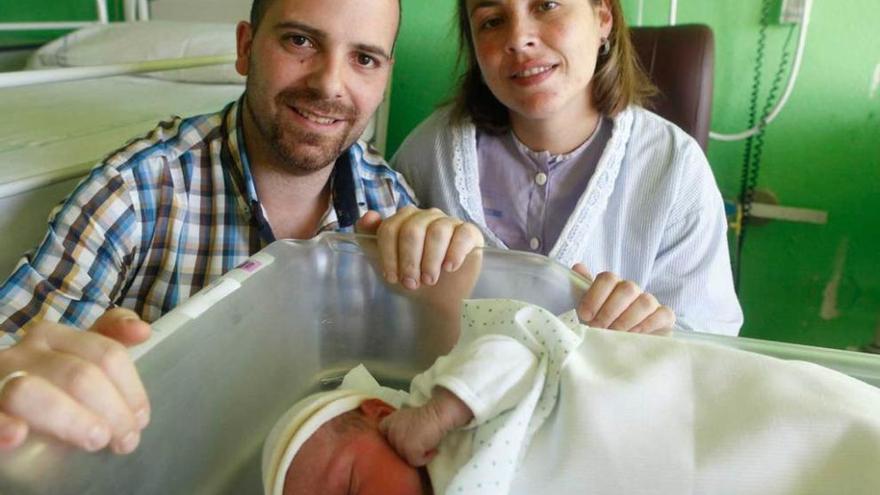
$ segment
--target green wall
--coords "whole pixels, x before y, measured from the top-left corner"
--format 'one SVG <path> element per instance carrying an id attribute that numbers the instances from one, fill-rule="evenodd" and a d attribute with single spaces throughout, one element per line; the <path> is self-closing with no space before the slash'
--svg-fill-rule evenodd
<path id="1" fill-rule="evenodd" d="M 851 349 L 871 342 L 880 322 L 880 177 L 880 88 L 871 99 L 871 84 L 880 61 L 880 4 L 875 0 L 848 0 L 844 9 L 839 2 L 816 0 L 801 75 L 791 99 L 779 118 L 767 130 L 759 187 L 774 192 L 783 205 L 828 211 L 830 217 L 826 226 L 776 221 L 749 229 L 744 252 L 741 297 L 746 316 L 743 336 Z M 406 134 L 449 94 L 455 75 L 456 38 L 451 28 L 454 0 L 404 0 L 404 17 L 392 90 L 389 154 L 395 150 Z M 713 130 L 736 133 L 746 127 L 760 15 L 761 0 L 680 0 L 678 23 L 705 23 L 713 27 L 716 37 L 716 72 Z M 744 143 L 711 142 L 708 155 L 725 198 L 738 195 Z M 769 29 L 765 90 L 778 61 L 787 27 L 774 26 Z M 666 24 L 668 3 L 645 1 L 644 24 Z M 637 0 L 622 0 L 629 23 L 636 21 Z M 836 315 L 827 320 L 819 315 L 826 298 L 826 315 Z"/>
<path id="2" fill-rule="evenodd" d="M 390 122 L 388 131 L 387 156 L 391 156 L 409 132 L 439 104 L 450 98 L 457 74 L 455 70 L 458 47 L 453 13 L 455 0 L 402 0 L 403 20 L 396 49 L 394 73 L 391 92 Z"/>
<path id="3" fill-rule="evenodd" d="M 97 19 L 97 12 L 95 0 L 0 0 L 0 22 L 45 22 L 68 21 L 91 21 Z M 50 40 L 64 33 L 65 31 L 23 31 L 19 32 L 0 32 L 0 47 L 4 47 L 35 44 Z M 113 19 L 119 19 L 123 17 L 121 0 L 113 0 L 108 3 L 108 12 Z"/>

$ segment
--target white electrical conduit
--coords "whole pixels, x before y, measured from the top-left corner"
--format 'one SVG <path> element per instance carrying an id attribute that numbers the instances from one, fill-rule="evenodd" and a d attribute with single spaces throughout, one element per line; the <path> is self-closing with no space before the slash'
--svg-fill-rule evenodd
<path id="1" fill-rule="evenodd" d="M 799 34 L 797 50 L 787 86 L 784 93 L 775 106 L 756 126 L 749 130 L 734 134 L 726 134 L 714 132 L 710 132 L 710 138 L 720 141 L 732 142 L 747 139 L 755 135 L 763 128 L 770 124 L 782 111 L 792 93 L 799 74 L 800 69 L 805 48 L 813 0 L 805 0 L 804 7 L 799 28 Z"/>
<path id="2" fill-rule="evenodd" d="M 677 22 L 677 8 L 678 0 L 670 0 L 669 24 L 671 26 L 675 26 Z"/>
<path id="3" fill-rule="evenodd" d="M 148 0 L 124 0 L 123 5 L 124 17 L 127 22 L 140 21 L 146 21 L 150 19 L 149 11 Z"/>
<path id="4" fill-rule="evenodd" d="M 41 30 L 74 29 L 99 24 L 95 21 L 83 21 L 81 22 L 58 22 L 8 23 L 0 23 L 0 31 L 20 31 Z"/>
<path id="5" fill-rule="evenodd" d="M 643 24 L 644 4 L 644 0 L 639 0 L 638 5 L 638 9 L 636 25 L 638 26 L 642 26 Z"/>
<path id="6" fill-rule="evenodd" d="M 149 12 L 148 1 L 146 0 L 138 0 L 137 4 L 138 20 L 141 21 L 148 21 L 150 18 Z"/>
<path id="7" fill-rule="evenodd" d="M 109 23 L 109 18 L 107 5 L 105 0 L 96 0 L 96 5 L 99 23 L 105 24 Z"/>
<path id="8" fill-rule="evenodd" d="M 236 54 L 225 55 L 171 59 L 166 59 L 151 61 L 109 65 L 20 71 L 0 73 L 0 88 L 4 88 L 88 79 L 100 78 L 121 75 L 163 71 L 226 64 L 236 61 Z"/>

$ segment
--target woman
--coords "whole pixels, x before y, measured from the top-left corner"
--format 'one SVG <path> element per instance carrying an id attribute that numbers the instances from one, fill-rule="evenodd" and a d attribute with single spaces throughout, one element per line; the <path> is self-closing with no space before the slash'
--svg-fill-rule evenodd
<path id="1" fill-rule="evenodd" d="M 585 275 L 588 269 L 600 273 L 578 308 L 579 316 L 590 326 L 648 333 L 668 326 L 736 335 L 743 319 L 733 288 L 726 242 L 726 223 L 722 200 L 706 158 L 694 140 L 676 126 L 639 106 L 654 90 L 637 64 L 618 0 L 458 0 L 462 55 L 470 67 L 462 79 L 457 102 L 432 114 L 407 139 L 391 162 L 404 174 L 422 203 L 479 225 L 490 245 L 545 254 Z"/>

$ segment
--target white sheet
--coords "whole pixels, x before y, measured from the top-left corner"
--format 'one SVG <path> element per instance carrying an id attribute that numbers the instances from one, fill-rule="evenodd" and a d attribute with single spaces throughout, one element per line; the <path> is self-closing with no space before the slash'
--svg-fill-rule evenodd
<path id="1" fill-rule="evenodd" d="M 125 144 L 128 140 L 146 133 L 160 121 L 173 115 L 188 116 L 220 110 L 225 104 L 239 97 L 243 90 L 243 85 L 203 85 L 124 76 L 111 78 L 14 88 L 0 90 L 0 105 L 6 118 L 0 120 L 0 198 L 6 197 L 84 174 L 107 154 Z"/>

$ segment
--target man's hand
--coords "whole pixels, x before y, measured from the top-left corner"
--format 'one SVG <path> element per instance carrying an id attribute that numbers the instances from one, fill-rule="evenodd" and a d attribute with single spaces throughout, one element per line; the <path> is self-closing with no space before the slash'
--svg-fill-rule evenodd
<path id="1" fill-rule="evenodd" d="M 58 324 L 43 322 L 33 325 L 19 343 L 0 352 L 0 379 L 17 371 L 25 373 L 9 381 L 0 391 L 0 449 L 14 449 L 24 442 L 31 428 L 92 452 L 111 446 L 113 453 L 124 454 L 132 452 L 139 444 L 141 431 L 150 421 L 150 405 L 143 385 L 125 347 L 144 342 L 150 336 L 150 326 L 129 309 L 111 309 L 100 317 L 88 333 Z"/>
<path id="2" fill-rule="evenodd" d="M 638 285 L 631 281 L 623 280 L 608 271 L 598 275 L 580 302 L 577 311 L 580 319 L 589 326 L 620 331 L 643 333 L 653 333 L 667 330 L 673 326 L 676 320 L 675 315 L 671 309 L 660 304 L 653 295 L 643 291 Z M 574 271 L 590 279 L 592 278 L 584 265 L 579 263 L 573 266 Z"/>
<path id="3" fill-rule="evenodd" d="M 416 289 L 422 284 L 435 285 L 442 271 L 453 272 L 459 269 L 467 256 L 473 249 L 484 245 L 483 236 L 476 226 L 448 216 L 438 209 L 421 210 L 412 206 L 408 206 L 398 211 L 393 217 L 382 220 L 376 212 L 369 212 L 357 222 L 357 232 L 377 235 L 384 279 L 390 283 L 400 283 L 408 289 Z"/>

